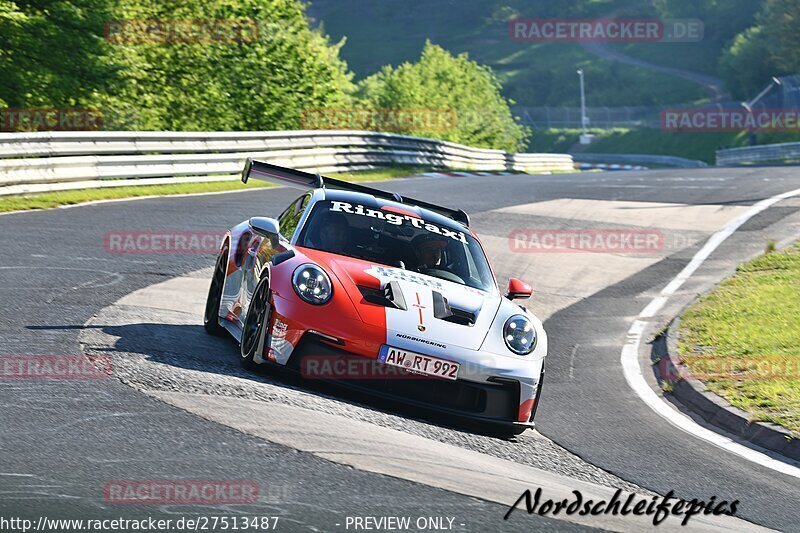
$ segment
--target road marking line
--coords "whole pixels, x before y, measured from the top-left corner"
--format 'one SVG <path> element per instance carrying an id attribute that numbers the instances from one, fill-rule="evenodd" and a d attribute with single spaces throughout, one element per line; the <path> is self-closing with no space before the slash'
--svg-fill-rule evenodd
<path id="1" fill-rule="evenodd" d="M 572 353 L 571 351 L 570 366 L 569 372 L 570 378 L 571 381 L 574 377 L 574 359 L 579 345 L 580 344 L 576 343 L 573 348 Z"/>
<path id="2" fill-rule="evenodd" d="M 602 224 L 616 224 L 628 229 L 632 226 L 657 229 L 663 232 L 674 231 L 717 232 L 733 219 L 748 210 L 749 206 L 710 204 L 695 205 L 671 202 L 649 202 L 626 200 L 601 200 L 577 198 L 561 198 L 503 207 L 494 212 L 524 215 L 544 216 L 563 219 L 590 221 Z"/>
<path id="3" fill-rule="evenodd" d="M 658 296 L 651 301 L 642 311 L 639 316 L 641 318 L 650 318 L 654 317 L 657 312 L 664 306 L 668 298 L 665 296 Z"/>
<path id="4" fill-rule="evenodd" d="M 642 311 L 632 323 L 628 332 L 626 344 L 622 349 L 620 360 L 625 378 L 631 388 L 652 410 L 678 428 L 690 434 L 757 464 L 800 479 L 800 468 L 775 459 L 764 453 L 759 452 L 740 444 L 729 438 L 703 427 L 686 415 L 676 410 L 665 400 L 658 396 L 645 379 L 639 361 L 639 349 L 641 345 L 643 332 L 647 324 L 646 318 L 651 318 L 664 307 L 668 300 L 697 270 L 703 263 L 723 242 L 746 222 L 779 201 L 800 195 L 800 188 L 758 202 L 728 223 L 711 237 L 686 266 Z"/>

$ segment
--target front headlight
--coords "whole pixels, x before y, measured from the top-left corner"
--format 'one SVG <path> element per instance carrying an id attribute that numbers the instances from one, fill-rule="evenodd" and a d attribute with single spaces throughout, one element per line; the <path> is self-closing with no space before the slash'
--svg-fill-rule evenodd
<path id="1" fill-rule="evenodd" d="M 332 285 L 329 277 L 321 268 L 313 264 L 305 264 L 298 267 L 293 274 L 293 287 L 298 296 L 305 301 L 311 304 L 320 305 L 325 303 L 330 300 L 332 293 Z"/>
<path id="2" fill-rule="evenodd" d="M 507 346 L 511 351 L 519 355 L 528 355 L 534 348 L 537 340 L 536 331 L 531 321 L 525 315 L 514 315 L 507 320 L 504 326 L 503 331 L 504 339 Z"/>

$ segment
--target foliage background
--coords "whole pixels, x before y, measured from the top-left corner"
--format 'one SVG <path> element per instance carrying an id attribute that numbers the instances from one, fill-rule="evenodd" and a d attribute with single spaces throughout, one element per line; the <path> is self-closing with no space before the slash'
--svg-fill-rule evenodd
<path id="1" fill-rule="evenodd" d="M 323 108 L 448 109 L 457 112 L 455 126 L 442 132 L 407 128 L 399 133 L 430 136 L 480 146 L 513 150 L 525 146 L 526 131 L 515 122 L 493 72 L 462 55 L 455 57 L 440 47 L 428 45 L 416 63 L 407 62 L 357 83 L 339 52 L 346 39 L 333 43 L 320 28 L 311 27 L 304 3 L 299 0 L 206 0 L 187 2 L 176 0 L 37 0 L 0 0 L 0 108 L 100 108 L 105 129 L 174 130 L 275 130 L 302 129 L 303 111 Z M 184 21 L 248 19 L 257 23 L 257 39 L 159 42 L 145 39 L 115 41 L 105 37 L 106 24 L 116 21 Z"/>
<path id="2" fill-rule="evenodd" d="M 513 150 L 528 147 L 532 135 L 512 114 L 511 105 L 556 106 L 579 104 L 575 68 L 585 69 L 591 106 L 698 104 L 708 102 L 708 95 L 700 86 L 671 75 L 593 57 L 577 43 L 514 43 L 508 38 L 507 21 L 517 17 L 659 17 L 665 19 L 702 19 L 706 29 L 702 42 L 677 44 L 641 43 L 611 44 L 613 48 L 642 60 L 721 77 L 733 98 L 742 100 L 760 91 L 773 76 L 800 73 L 800 0 L 583 0 L 310 0 L 138 0 L 0 0 L 0 108 L 93 108 L 102 110 L 105 129 L 186 130 L 274 130 L 303 128 L 303 112 L 322 108 L 449 109 L 457 114 L 456 126 L 445 131 L 408 128 L 399 131 L 478 146 Z M 258 39 L 250 42 L 109 42 L 103 33 L 107 22 L 122 19 L 160 20 L 251 19 L 259 25 Z"/>

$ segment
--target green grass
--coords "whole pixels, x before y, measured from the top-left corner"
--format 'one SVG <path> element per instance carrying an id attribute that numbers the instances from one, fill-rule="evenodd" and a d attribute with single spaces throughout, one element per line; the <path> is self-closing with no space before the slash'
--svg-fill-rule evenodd
<path id="1" fill-rule="evenodd" d="M 723 147 L 744 146 L 747 142 L 747 132 L 667 132 L 657 129 L 643 128 L 629 130 L 621 129 L 600 135 L 596 141 L 586 148 L 585 152 L 602 153 L 622 153 L 664 155 L 669 155 L 704 161 L 710 164 L 715 163 L 715 151 Z"/>
<path id="2" fill-rule="evenodd" d="M 689 102 L 701 102 L 707 95 L 701 86 L 674 76 L 599 58 L 584 51 L 577 43 L 511 43 L 489 50 L 470 51 L 470 57 L 493 68 L 503 86 L 503 94 L 521 105 L 532 106 L 569 106 L 576 107 L 580 105 L 579 81 L 575 71 L 578 67 L 584 70 L 586 83 L 587 106 L 642 106 Z"/>
<path id="3" fill-rule="evenodd" d="M 426 38 L 455 54 L 466 52 L 473 59 L 492 68 L 503 85 L 503 94 L 522 106 L 578 106 L 580 101 L 576 68 L 582 68 L 586 76 L 588 106 L 651 105 L 699 101 L 708 96 L 701 86 L 670 75 L 602 59 L 588 53 L 577 43 L 537 42 L 513 42 L 508 33 L 508 20 L 516 17 L 529 18 L 570 17 L 589 18 L 602 16 L 618 8 L 626 8 L 639 16 L 652 15 L 652 9 L 639 0 L 614 0 L 573 3 L 563 2 L 510 2 L 498 0 L 462 0 L 443 10 L 441 0 L 419 0 L 414 8 L 398 14 L 395 3 L 373 2 L 366 6 L 362 0 L 313 0 L 309 11 L 335 41 L 347 39 L 340 53 L 359 80 L 374 73 L 386 64 L 397 65 L 406 61 L 417 61 Z M 681 48 L 681 52 L 688 50 L 695 54 L 704 43 L 695 43 L 694 48 Z M 676 53 L 674 48 L 669 48 L 667 55 Z M 633 48 L 648 43 L 634 43 Z"/>
<path id="4" fill-rule="evenodd" d="M 579 151 L 589 153 L 615 153 L 657 155 L 669 155 L 704 161 L 713 165 L 715 161 L 715 152 L 719 149 L 745 146 L 749 144 L 748 132 L 668 132 L 652 128 L 641 128 L 635 129 L 617 128 L 606 130 L 590 130 L 595 136 L 595 141 L 589 146 L 578 146 L 581 131 L 577 129 L 540 129 L 534 130 L 526 151 L 534 153 L 565 153 L 574 147 Z M 782 132 L 757 133 L 757 144 L 767 144 L 800 141 L 800 133 Z"/>
<path id="5" fill-rule="evenodd" d="M 531 153 L 565 153 L 569 151 L 572 146 L 579 142 L 581 130 L 577 129 L 541 129 L 539 130 L 534 130 L 529 143 L 527 151 Z"/>
<path id="6" fill-rule="evenodd" d="M 404 177 L 423 173 L 431 171 L 431 168 L 402 166 L 394 166 L 385 168 L 373 170 L 353 172 L 345 172 L 329 174 L 332 177 L 346 181 L 359 182 L 384 181 L 385 180 Z"/>
<path id="7" fill-rule="evenodd" d="M 719 149 L 745 146 L 749 144 L 748 132 L 668 132 L 653 128 L 642 128 L 634 129 L 619 128 L 611 130 L 592 130 L 596 140 L 590 145 L 579 150 L 588 153 L 612 153 L 668 155 L 703 161 L 713 165 L 715 161 L 715 152 Z M 579 141 L 580 130 L 571 129 L 551 129 L 549 130 L 534 130 L 528 151 L 535 152 L 563 152 L 568 150 Z M 757 133 L 757 144 L 765 144 L 800 141 L 800 133 L 784 132 Z"/>
<path id="8" fill-rule="evenodd" d="M 769 253 L 739 267 L 736 274 L 693 305 L 682 317 L 679 335 L 679 352 L 693 373 L 706 378 L 707 387 L 725 398 L 733 405 L 751 413 L 753 419 L 772 422 L 784 426 L 795 436 L 800 436 L 800 242 L 783 251 Z M 754 367 L 758 363 L 769 366 Z"/>
<path id="9" fill-rule="evenodd" d="M 633 129 L 618 128 L 610 130 L 592 130 L 596 140 L 590 145 L 578 148 L 585 153 L 614 153 L 660 155 L 670 155 L 714 163 L 716 150 L 724 147 L 743 146 L 748 142 L 746 133 L 691 133 L 669 132 L 649 128 Z M 548 130 L 534 130 L 528 151 L 535 152 L 565 152 L 578 143 L 581 130 L 573 129 L 550 129 Z"/>
<path id="10" fill-rule="evenodd" d="M 160 196 L 219 192 L 269 187 L 274 184 L 256 180 L 252 180 L 246 185 L 238 181 L 199 183 L 187 183 L 163 185 L 144 185 L 117 187 L 98 189 L 88 189 L 17 196 L 0 197 L 0 212 L 51 208 L 78 204 L 92 201 L 150 196 Z M 415 167 L 404 167 L 398 166 L 360 172 L 352 172 L 331 174 L 331 176 L 348 181 L 359 182 L 381 181 L 419 173 L 428 170 Z"/>
<path id="11" fill-rule="evenodd" d="M 656 64 L 713 76 L 717 76 L 717 66 L 723 47 L 717 43 L 711 43 L 704 40 L 699 42 L 679 43 L 642 42 L 618 44 L 613 42 L 610 46 L 638 59 L 644 60 Z"/>

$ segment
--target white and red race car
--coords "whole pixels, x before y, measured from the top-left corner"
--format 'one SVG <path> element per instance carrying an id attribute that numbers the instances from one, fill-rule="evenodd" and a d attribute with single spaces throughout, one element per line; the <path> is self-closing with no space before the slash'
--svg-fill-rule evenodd
<path id="1" fill-rule="evenodd" d="M 212 334 L 230 333 L 241 343 L 241 360 L 246 369 L 261 365 L 279 365 L 299 371 L 304 377 L 331 380 L 397 400 L 485 422 L 498 432 L 516 434 L 532 426 L 544 374 L 547 340 L 541 321 L 511 300 L 530 297 L 531 286 L 512 277 L 504 296 L 500 293 L 493 272 L 466 213 L 403 197 L 397 194 L 248 159 L 241 179 L 258 178 L 306 190 L 276 218 L 254 217 L 227 231 L 216 264 L 205 310 L 205 329 Z"/>

